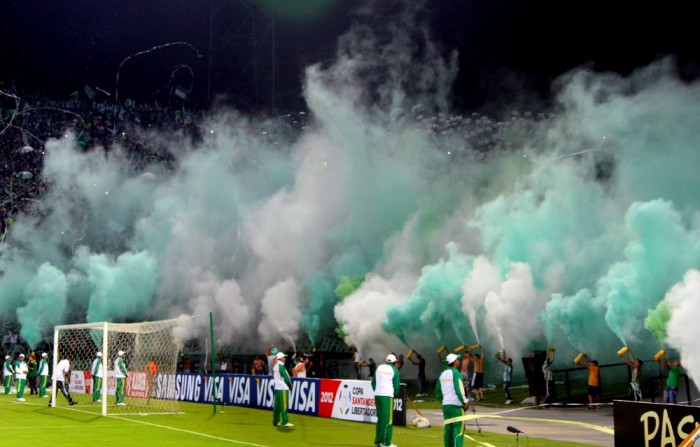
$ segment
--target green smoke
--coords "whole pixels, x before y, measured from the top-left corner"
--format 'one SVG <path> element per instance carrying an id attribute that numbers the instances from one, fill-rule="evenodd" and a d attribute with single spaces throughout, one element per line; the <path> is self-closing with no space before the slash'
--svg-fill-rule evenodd
<path id="1" fill-rule="evenodd" d="M 349 249 L 348 251 L 338 256 L 330 262 L 330 272 L 318 272 L 314 274 L 307 280 L 306 289 L 308 301 L 303 311 L 301 323 L 310 341 L 315 345 L 316 338 L 321 333 L 335 327 L 333 312 L 334 305 L 356 290 L 364 280 L 364 275 L 367 269 L 362 252 L 357 249 Z"/>
<path id="2" fill-rule="evenodd" d="M 36 274 L 26 287 L 25 292 L 27 296 L 26 305 L 17 309 L 18 320 L 22 325 L 20 334 L 30 346 L 34 347 L 45 337 L 51 335 L 53 326 L 62 323 L 65 317 L 66 303 L 68 288 L 68 284 L 65 274 L 49 264 L 45 263 L 40 266 Z"/>
<path id="3" fill-rule="evenodd" d="M 654 308 L 648 310 L 647 316 L 644 321 L 644 327 L 652 333 L 659 346 L 664 346 L 666 339 L 666 328 L 671 316 L 670 310 L 667 301 L 662 301 Z"/>
<path id="4" fill-rule="evenodd" d="M 308 297 L 308 303 L 302 317 L 301 324 L 313 346 L 315 346 L 317 337 L 325 325 L 331 328 L 335 327 L 335 322 L 332 317 L 335 301 L 331 298 L 334 292 L 332 283 L 323 272 L 319 272 L 308 279 L 306 286 Z"/>
<path id="5" fill-rule="evenodd" d="M 356 290 L 364 281 L 364 276 L 342 276 L 338 285 L 335 290 L 335 295 L 337 296 L 338 300 L 342 300 Z"/>
<path id="6" fill-rule="evenodd" d="M 562 329 L 571 344 L 578 352 L 595 352 L 601 349 L 600 342 L 605 339 L 605 335 L 609 330 L 600 317 L 602 304 L 595 301 L 589 290 L 585 289 L 573 296 L 566 297 L 556 293 L 547 304 L 546 311 L 549 318 Z"/>
<path id="7" fill-rule="evenodd" d="M 466 319 L 461 311 L 462 283 L 470 268 L 471 258 L 460 254 L 456 245 L 451 244 L 447 247 L 448 257 L 435 264 L 424 268 L 420 281 L 412 295 L 400 306 L 393 306 L 388 309 L 387 320 L 383 325 L 384 330 L 397 336 L 406 344 L 407 334 L 413 334 L 421 332 L 421 328 L 432 328 L 435 332 L 435 343 L 440 345 L 447 344 L 457 346 L 464 340 L 471 340 L 473 336 Z"/>
<path id="8" fill-rule="evenodd" d="M 655 307 L 671 287 L 682 279 L 684 274 L 700 261 L 700 246 L 694 233 L 686 226 L 680 214 L 669 201 L 655 200 L 649 202 L 632 204 L 626 216 L 626 221 L 629 243 L 625 249 L 626 260 L 612 266 L 605 277 L 601 278 L 598 285 L 598 294 L 608 302 L 606 320 L 611 328 L 624 344 L 640 339 L 640 323 L 647 316 L 647 309 Z"/>
<path id="9" fill-rule="evenodd" d="M 544 311 L 538 315 L 541 321 L 544 329 L 546 341 L 548 346 L 552 346 L 554 339 L 554 329 L 553 324 L 548 314 Z"/>
<path id="10" fill-rule="evenodd" d="M 155 261 L 147 252 L 134 253 L 126 252 L 113 259 L 104 254 L 91 254 L 83 247 L 76 256 L 76 266 L 86 272 L 85 279 L 91 289 L 91 295 L 86 317 L 88 322 L 113 321 L 118 322 L 129 321 L 137 315 L 146 316 L 151 303 L 155 296 L 156 287 L 155 278 Z"/>

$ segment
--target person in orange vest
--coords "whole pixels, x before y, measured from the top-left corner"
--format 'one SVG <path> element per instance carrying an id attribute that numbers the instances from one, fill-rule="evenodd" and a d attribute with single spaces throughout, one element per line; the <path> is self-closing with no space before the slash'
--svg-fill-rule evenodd
<path id="1" fill-rule="evenodd" d="M 151 395 L 153 388 L 153 383 L 155 376 L 158 372 L 158 368 L 156 362 L 151 358 L 147 363 L 145 368 L 146 372 L 147 380 L 147 395 Z"/>
<path id="2" fill-rule="evenodd" d="M 592 360 L 584 353 L 584 358 L 586 363 L 581 366 L 589 370 L 588 385 L 588 395 L 589 409 L 600 408 L 599 404 L 601 396 L 600 375 L 600 368 L 597 360 Z"/>

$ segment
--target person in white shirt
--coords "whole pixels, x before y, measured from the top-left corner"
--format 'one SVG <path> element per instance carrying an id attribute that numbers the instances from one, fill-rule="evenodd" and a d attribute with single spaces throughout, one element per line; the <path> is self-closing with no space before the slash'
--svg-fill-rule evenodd
<path id="1" fill-rule="evenodd" d="M 552 369 L 552 366 L 555 360 L 556 350 L 552 347 L 548 347 L 543 365 L 542 366 L 542 370 L 545 382 L 545 395 L 542 404 L 552 404 L 556 399 L 556 385 Z"/>
<path id="2" fill-rule="evenodd" d="M 304 354 L 302 359 L 294 368 L 292 372 L 294 377 L 298 377 L 303 378 L 307 377 L 307 371 L 312 368 L 312 364 L 310 361 L 310 357 L 308 354 Z"/>
<path id="3" fill-rule="evenodd" d="M 91 371 L 93 391 L 93 402 L 101 402 L 101 394 L 103 374 L 103 368 L 102 353 L 98 351 L 94 360 L 92 364 Z"/>
<path id="4" fill-rule="evenodd" d="M 458 369 L 459 367 L 460 356 L 451 352 L 446 358 L 445 363 L 446 368 L 442 372 L 436 385 L 435 394 L 436 399 L 441 403 L 444 421 L 460 418 L 464 416 L 464 411 L 469 408 L 469 401 L 466 395 L 461 373 Z M 463 421 L 460 420 L 444 424 L 443 443 L 444 447 L 460 447 L 463 445 L 464 429 Z"/>
<path id="5" fill-rule="evenodd" d="M 291 427 L 294 425 L 288 421 L 288 417 L 289 391 L 292 384 L 286 369 L 285 364 L 287 356 L 282 352 L 276 353 L 276 362 L 273 367 L 274 387 L 273 418 L 273 426 L 281 425 L 285 427 Z"/>
<path id="6" fill-rule="evenodd" d="M 265 355 L 267 359 L 268 369 L 268 375 L 273 375 L 273 370 L 275 365 L 277 361 L 277 356 L 278 350 L 276 346 L 273 344 L 266 350 Z"/>
<path id="7" fill-rule="evenodd" d="M 53 378 L 56 382 L 57 386 L 57 390 L 60 391 L 65 396 L 69 403 L 69 405 L 75 405 L 77 402 L 73 400 L 69 392 L 69 388 L 71 376 L 70 360 L 66 358 L 59 361 L 54 372 Z M 52 406 L 52 402 L 50 399 L 49 406 Z"/>
<path id="8" fill-rule="evenodd" d="M 399 396 L 400 382 L 400 374 L 395 365 L 397 359 L 394 354 L 389 354 L 386 359 L 386 363 L 378 366 L 375 373 L 371 379 L 371 385 L 375 395 L 375 404 L 377 420 L 375 431 L 375 437 L 374 442 L 375 446 L 381 446 L 392 447 L 393 426 L 392 422 L 393 418 L 394 399 Z"/>
<path id="9" fill-rule="evenodd" d="M 118 351 L 116 359 L 114 361 L 114 376 L 116 380 L 116 404 L 120 406 L 127 405 L 124 401 L 125 395 L 125 389 L 126 379 L 128 376 L 128 372 L 125 365 L 124 360 L 125 352 L 120 350 Z"/>
<path id="10" fill-rule="evenodd" d="M 362 357 L 358 349 L 352 345 L 351 350 L 353 353 L 353 359 L 355 375 L 354 379 L 362 379 L 362 367 L 367 364 Z"/>
<path id="11" fill-rule="evenodd" d="M 23 402 L 27 400 L 23 398 L 24 391 L 27 381 L 28 366 L 25 360 L 25 355 L 21 353 L 15 363 L 14 366 L 17 394 L 17 402 Z"/>
<path id="12" fill-rule="evenodd" d="M 497 360 L 498 360 L 504 364 L 503 375 L 503 380 L 502 384 L 504 395 L 506 398 L 505 404 L 508 405 L 512 404 L 512 397 L 510 391 L 510 387 L 512 378 L 513 366 L 512 358 L 507 357 L 505 349 L 500 350 L 502 351 L 497 352 L 495 356 Z"/>

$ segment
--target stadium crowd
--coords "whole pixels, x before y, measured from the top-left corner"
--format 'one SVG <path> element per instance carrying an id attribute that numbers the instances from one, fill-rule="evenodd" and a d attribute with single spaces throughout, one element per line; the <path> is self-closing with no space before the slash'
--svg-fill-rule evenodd
<path id="1" fill-rule="evenodd" d="M 78 144 L 85 150 L 98 146 L 109 150 L 117 144 L 125 149 L 135 173 L 154 163 L 164 164 L 167 169 L 172 161 L 171 153 L 156 140 L 143 138 L 144 131 L 155 131 L 195 141 L 200 138 L 200 125 L 203 121 L 204 112 L 186 108 L 183 99 L 176 104 L 142 103 L 138 104 L 130 99 L 118 104 L 107 97 L 96 97 L 95 91 L 86 86 L 84 94 L 76 91 L 68 99 L 58 99 L 31 92 L 19 91 L 13 84 L 8 88 L 0 82 L 0 175 L 3 185 L 0 195 L 0 237 L 4 236 L 17 214 L 30 211 L 32 203 L 46 190 L 47 184 L 41 174 L 46 140 L 65 137 L 70 130 L 76 137 Z M 304 129 L 306 116 L 305 111 L 276 116 L 272 121 L 266 114 L 259 120 L 250 120 L 255 132 L 275 144 L 281 141 L 283 137 Z"/>
<path id="2" fill-rule="evenodd" d="M 197 128 L 194 124 L 197 120 L 195 112 L 182 108 L 163 107 L 157 104 L 136 104 L 130 100 L 119 106 L 107 100 L 98 100 L 93 95 L 80 95 L 76 92 L 67 99 L 54 99 L 37 93 L 18 91 L 14 88 L 0 90 L 0 174 L 3 184 L 0 199 L 1 229 L 3 236 L 17 213 L 30 211 L 32 203 L 44 192 L 47 186 L 41 175 L 45 144 L 48 139 L 64 137 L 69 130 L 76 135 L 78 144 L 86 150 L 97 145 L 108 149 L 119 143 L 127 150 L 135 169 L 156 161 L 168 163 L 168 152 L 157 147 L 152 147 L 134 138 L 136 128 L 155 129 L 165 132 L 182 132 L 193 136 Z"/>
<path id="3" fill-rule="evenodd" d="M 182 100 L 176 104 L 143 103 L 137 104 L 130 99 L 118 104 L 105 95 L 96 96 L 96 92 L 85 85 L 85 92 L 76 91 L 69 98 L 57 99 L 33 92 L 19 91 L 13 84 L 8 88 L 0 84 L 0 175 L 3 185 L 0 195 L 0 237 L 4 235 L 18 213 L 30 211 L 32 203 L 48 188 L 41 175 L 45 142 L 51 138 L 63 138 L 69 130 L 76 135 L 78 144 L 86 150 L 99 145 L 108 150 L 116 144 L 125 148 L 136 171 L 155 162 L 167 165 L 172 161 L 169 151 L 139 137 L 143 130 L 154 130 L 195 139 L 200 138 L 200 126 L 205 112 L 186 109 Z M 537 123 L 549 118 L 542 113 L 512 111 L 504 120 L 498 120 L 476 113 L 468 115 L 428 114 L 418 105 L 408 112 L 398 109 L 391 112 L 390 119 L 397 123 L 410 120 L 426 131 L 437 149 L 451 156 L 472 155 L 487 157 L 510 149 L 509 144 L 531 137 Z M 301 112 L 262 117 L 255 126 L 255 132 L 271 140 L 282 140 L 282 135 L 295 135 L 307 128 L 307 114 Z"/>

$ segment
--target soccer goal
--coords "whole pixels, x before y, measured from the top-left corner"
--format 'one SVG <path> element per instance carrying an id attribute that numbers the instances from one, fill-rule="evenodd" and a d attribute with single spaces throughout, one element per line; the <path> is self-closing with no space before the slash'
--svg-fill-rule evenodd
<path id="1" fill-rule="evenodd" d="M 54 338 L 51 398 L 51 406 L 65 407 L 76 404 L 80 410 L 92 411 L 105 415 L 179 413 L 175 382 L 178 353 L 187 334 L 192 316 L 174 319 L 125 324 L 104 322 L 55 326 Z M 93 370 L 96 358 L 103 362 L 102 381 L 93 381 Z M 65 375 L 64 384 L 59 384 L 56 372 L 64 369 L 65 363 L 60 365 L 61 360 L 69 360 L 70 373 Z M 117 378 L 122 367 L 126 370 L 126 376 L 122 381 Z M 68 395 L 61 392 L 60 387 L 67 389 Z"/>

